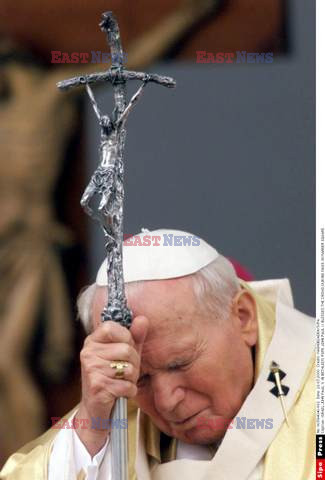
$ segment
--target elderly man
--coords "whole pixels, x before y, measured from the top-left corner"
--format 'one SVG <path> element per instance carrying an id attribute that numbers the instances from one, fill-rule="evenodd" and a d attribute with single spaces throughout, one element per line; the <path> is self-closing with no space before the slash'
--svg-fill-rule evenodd
<path id="1" fill-rule="evenodd" d="M 82 395 L 80 405 L 59 424 L 10 458 L 2 471 L 1 478 L 12 480 L 25 479 L 111 479 L 110 464 L 111 458 L 109 428 L 122 428 L 126 425 L 111 425 L 110 418 L 115 399 L 120 396 L 129 397 L 129 479 L 150 480 L 177 479 L 181 476 L 191 480 L 249 480 L 305 480 L 314 478 L 314 397 L 313 372 L 314 320 L 293 308 L 288 280 L 245 283 L 239 281 L 230 262 L 204 241 L 186 232 L 159 230 L 153 232 L 143 232 L 127 242 L 123 251 L 127 299 L 133 314 L 131 331 L 112 322 L 101 323 L 101 313 L 107 299 L 105 262 L 100 268 L 95 284 L 82 293 L 78 302 L 80 316 L 89 334 L 81 351 Z"/>

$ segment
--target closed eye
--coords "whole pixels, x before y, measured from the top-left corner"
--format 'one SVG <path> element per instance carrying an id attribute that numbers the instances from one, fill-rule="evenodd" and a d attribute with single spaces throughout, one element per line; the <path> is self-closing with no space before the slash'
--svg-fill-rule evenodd
<path id="1" fill-rule="evenodd" d="M 190 365 L 191 362 L 174 362 L 170 364 L 169 364 L 167 368 L 168 371 L 175 371 L 183 369 Z"/>

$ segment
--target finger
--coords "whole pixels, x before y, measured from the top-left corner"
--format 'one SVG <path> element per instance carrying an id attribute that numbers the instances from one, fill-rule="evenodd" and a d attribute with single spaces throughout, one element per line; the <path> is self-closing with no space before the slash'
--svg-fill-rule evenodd
<path id="1" fill-rule="evenodd" d="M 115 378 L 113 379 L 117 379 L 125 381 L 129 381 L 135 384 L 137 382 L 139 374 L 139 370 L 135 369 L 133 365 L 127 362 L 125 364 L 124 362 L 124 367 L 122 373 L 122 377 L 120 376 L 120 372 L 116 369 L 114 367 L 112 363 L 110 364 L 109 369 L 107 372 L 109 376 Z"/>
<path id="2" fill-rule="evenodd" d="M 133 319 L 130 330 L 135 343 L 135 347 L 138 353 L 141 355 L 143 344 L 147 336 L 149 328 L 149 320 L 144 316 L 138 316 Z"/>
<path id="3" fill-rule="evenodd" d="M 132 382 L 125 380 L 114 380 L 114 384 L 112 384 L 112 391 L 113 395 L 117 398 L 121 397 L 132 398 L 136 396 L 137 394 L 137 386 Z"/>
<path id="4" fill-rule="evenodd" d="M 124 362 L 126 366 L 124 367 L 123 372 L 123 378 L 119 377 L 116 368 L 113 368 L 111 361 L 104 361 L 97 358 L 87 365 L 84 369 L 88 376 L 95 376 L 99 373 L 110 379 L 128 380 L 136 384 L 139 374 L 139 369 L 135 368 L 133 364 L 128 362 Z"/>
<path id="5" fill-rule="evenodd" d="M 91 364 L 98 359 L 106 362 L 117 361 L 121 360 L 132 364 L 136 368 L 140 368 L 140 357 L 137 351 L 133 347 L 128 344 L 122 343 L 116 343 L 107 345 L 103 349 L 103 344 L 92 343 L 82 350 L 80 354 L 81 360 L 83 364 Z"/>
<path id="6" fill-rule="evenodd" d="M 133 382 L 126 380 L 114 379 L 107 377 L 101 373 L 97 372 L 92 378 L 89 382 L 89 390 L 91 395 L 95 400 L 95 398 L 104 404 L 112 401 L 111 397 L 127 397 L 127 398 L 135 396 L 137 393 L 137 387 Z"/>
<path id="7" fill-rule="evenodd" d="M 107 321 L 100 324 L 91 335 L 89 335 L 90 339 L 97 342 L 102 343 L 118 342 L 123 343 L 128 343 L 134 346 L 134 341 L 130 332 L 127 328 L 122 326 L 116 322 L 111 321 Z"/>

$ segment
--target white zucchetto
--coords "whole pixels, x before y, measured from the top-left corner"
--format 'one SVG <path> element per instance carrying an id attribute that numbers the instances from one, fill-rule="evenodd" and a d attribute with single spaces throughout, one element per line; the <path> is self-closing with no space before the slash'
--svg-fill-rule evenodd
<path id="1" fill-rule="evenodd" d="M 123 246 L 123 260 L 124 282 L 130 282 L 148 280 L 158 280 L 175 278 L 192 274 L 206 266 L 218 257 L 218 252 L 211 246 L 200 238 L 190 233 L 171 229 L 161 229 L 150 231 L 142 228 L 142 232 L 125 240 Z M 97 272 L 96 285 L 103 286 L 107 285 L 106 258 Z"/>

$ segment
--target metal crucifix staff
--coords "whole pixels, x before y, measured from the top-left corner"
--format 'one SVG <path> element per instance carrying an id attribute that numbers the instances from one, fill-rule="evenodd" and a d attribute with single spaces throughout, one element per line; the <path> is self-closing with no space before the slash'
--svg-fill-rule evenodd
<path id="1" fill-rule="evenodd" d="M 81 199 L 81 205 L 90 216 L 99 222 L 104 234 L 107 258 L 108 300 L 102 314 L 102 321 L 114 320 L 129 329 L 132 319 L 132 313 L 127 305 L 124 286 L 122 255 L 123 235 L 124 166 L 123 159 L 126 132 L 125 125 L 128 115 L 139 98 L 148 82 L 153 82 L 168 87 L 175 87 L 176 83 L 172 78 L 159 75 L 125 70 L 123 64 L 123 53 L 118 25 L 116 20 L 111 12 L 105 12 L 102 16 L 100 27 L 107 35 L 111 52 L 112 66 L 108 71 L 79 76 L 62 81 L 57 84 L 58 88 L 65 90 L 82 85 L 85 86 L 101 128 L 100 151 L 99 165 L 93 175 Z M 112 480 L 127 480 L 128 476 L 127 429 L 113 428 L 111 433 L 112 455 Z M 100 82 L 110 82 L 113 86 L 115 103 L 115 107 L 110 117 L 102 114 L 91 89 L 91 85 Z M 113 426 L 121 425 L 120 420 L 127 418 L 127 402 L 125 398 L 117 398 L 113 413 Z M 128 104 L 126 100 L 126 84 L 128 80 L 142 80 L 142 85 L 133 96 Z M 91 203 L 99 195 L 98 204 L 92 208 Z"/>

